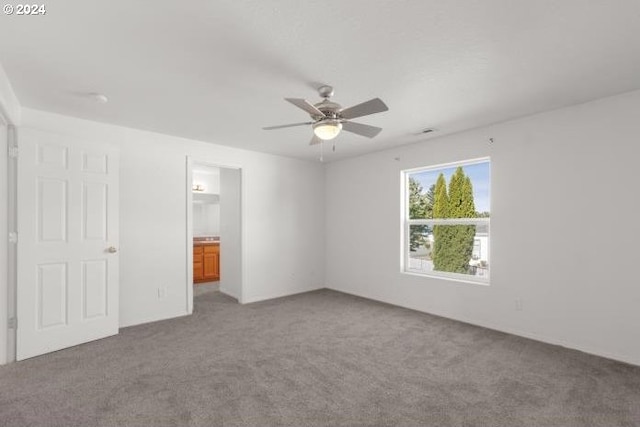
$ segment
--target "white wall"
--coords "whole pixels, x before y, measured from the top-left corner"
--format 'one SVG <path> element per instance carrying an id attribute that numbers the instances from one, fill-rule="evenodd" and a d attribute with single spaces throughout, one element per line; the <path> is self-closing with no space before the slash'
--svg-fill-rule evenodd
<path id="1" fill-rule="evenodd" d="M 640 364 L 640 288 L 637 277 L 640 260 L 640 201 L 637 170 L 640 157 L 640 91 L 621 95 L 458 134 L 329 164 L 326 169 L 326 284 L 334 289 L 538 339 L 633 363 Z M 492 163 L 491 286 L 484 286 L 400 274 L 400 170 L 468 159 L 490 155 Z M 515 311 L 516 298 L 523 300 L 523 311 Z"/>
<path id="2" fill-rule="evenodd" d="M 242 232 L 242 225 L 240 219 L 242 215 L 242 171 L 237 169 L 221 168 L 220 181 L 220 278 L 220 291 L 227 294 L 245 303 L 245 297 L 240 286 L 242 278 L 241 250 Z M 251 239 L 251 236 L 245 236 L 244 242 Z"/>
<path id="3" fill-rule="evenodd" d="M 114 142 L 120 146 L 120 319 L 123 326 L 183 315 L 187 312 L 186 275 L 186 195 L 187 187 L 186 156 L 205 163 L 235 165 L 243 169 L 243 267 L 245 271 L 243 285 L 243 302 L 251 302 L 315 289 L 323 286 L 324 250 L 323 222 L 324 186 L 322 165 L 314 163 L 242 150 L 201 142 L 82 120 L 28 109 L 23 109 L 23 125 L 53 133 Z M 165 288 L 165 298 L 158 298 L 159 287 Z"/>
<path id="4" fill-rule="evenodd" d="M 10 123 L 16 125 L 20 123 L 21 117 L 21 106 L 14 92 L 10 82 L 1 64 L 0 65 L 0 115 L 4 116 L 5 120 Z"/>

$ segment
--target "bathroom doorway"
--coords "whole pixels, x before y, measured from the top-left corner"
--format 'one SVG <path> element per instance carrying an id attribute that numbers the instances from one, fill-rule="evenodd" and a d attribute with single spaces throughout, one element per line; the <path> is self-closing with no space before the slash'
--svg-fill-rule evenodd
<path id="1" fill-rule="evenodd" d="M 193 161 L 187 158 L 187 178 L 188 184 L 187 213 L 187 304 L 189 313 L 193 312 L 193 299 L 206 293 L 219 292 L 242 302 L 241 245 L 241 169 L 205 162 Z"/>
<path id="2" fill-rule="evenodd" d="M 192 219 L 193 241 L 193 269 L 194 297 L 204 293 L 219 290 L 220 272 L 220 168 L 197 164 L 192 167 Z"/>

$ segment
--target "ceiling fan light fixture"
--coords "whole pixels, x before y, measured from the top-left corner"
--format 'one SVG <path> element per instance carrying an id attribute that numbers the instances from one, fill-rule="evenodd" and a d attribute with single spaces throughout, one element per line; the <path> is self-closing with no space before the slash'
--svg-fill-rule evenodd
<path id="1" fill-rule="evenodd" d="M 323 120 L 313 125 L 313 130 L 315 135 L 319 138 L 323 140 L 331 140 L 338 136 L 342 129 L 342 123 L 336 120 Z"/>

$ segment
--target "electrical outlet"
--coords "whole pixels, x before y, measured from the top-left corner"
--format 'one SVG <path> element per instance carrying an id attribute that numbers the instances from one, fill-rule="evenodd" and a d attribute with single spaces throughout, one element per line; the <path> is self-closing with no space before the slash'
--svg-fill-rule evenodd
<path id="1" fill-rule="evenodd" d="M 516 311 L 522 311 L 523 309 L 523 303 L 522 299 L 518 298 L 515 301 L 515 307 Z"/>

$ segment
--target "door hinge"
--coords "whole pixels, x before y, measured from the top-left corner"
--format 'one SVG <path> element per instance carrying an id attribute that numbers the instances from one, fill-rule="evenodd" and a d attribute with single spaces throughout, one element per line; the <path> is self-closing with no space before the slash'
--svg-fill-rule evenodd
<path id="1" fill-rule="evenodd" d="M 9 243 L 13 243 L 14 244 L 18 242 L 18 236 L 17 232 L 9 232 L 9 235 L 8 239 Z"/>
<path id="2" fill-rule="evenodd" d="M 8 156 L 11 158 L 18 158 L 19 154 L 19 148 L 16 146 L 9 146 L 8 149 Z"/>
<path id="3" fill-rule="evenodd" d="M 11 329 L 17 329 L 17 319 L 16 317 L 12 317 L 8 319 L 8 328 Z"/>

